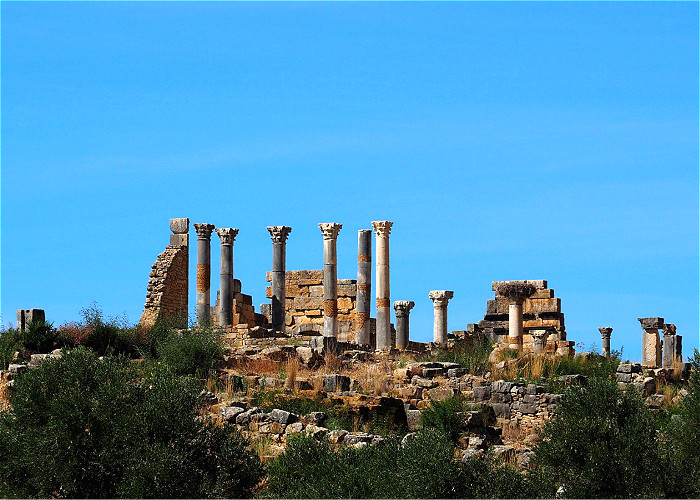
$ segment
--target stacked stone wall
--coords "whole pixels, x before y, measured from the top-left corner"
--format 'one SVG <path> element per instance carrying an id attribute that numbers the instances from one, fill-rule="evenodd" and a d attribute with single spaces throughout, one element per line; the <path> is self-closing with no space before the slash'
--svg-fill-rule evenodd
<path id="1" fill-rule="evenodd" d="M 257 326 L 267 326 L 268 319 L 265 315 L 255 312 L 255 308 L 252 301 L 252 296 L 247 294 L 242 293 L 242 286 L 240 280 L 234 278 L 232 287 L 233 295 L 233 302 L 232 306 L 233 316 L 233 321 L 232 326 L 251 329 Z M 211 309 L 210 314 L 210 320 L 212 325 L 220 325 L 219 315 L 220 305 L 220 291 L 217 291 L 217 296 L 215 304 Z"/>
<path id="2" fill-rule="evenodd" d="M 186 328 L 188 319 L 188 247 L 169 245 L 158 257 L 152 268 L 149 279 L 144 310 L 139 325 L 143 328 L 151 328 L 158 319 L 164 319 L 181 328 Z"/>
<path id="3" fill-rule="evenodd" d="M 286 271 L 285 276 L 285 331 L 289 332 L 298 327 L 309 324 L 316 324 L 323 325 L 323 270 L 303 270 L 299 271 Z M 355 337 L 355 322 L 357 281 L 348 279 L 337 279 L 338 341 L 353 342 Z M 272 298 L 272 290 L 269 285 L 266 289 L 266 298 Z M 269 283 L 272 279 L 272 273 L 268 272 L 265 278 Z"/>

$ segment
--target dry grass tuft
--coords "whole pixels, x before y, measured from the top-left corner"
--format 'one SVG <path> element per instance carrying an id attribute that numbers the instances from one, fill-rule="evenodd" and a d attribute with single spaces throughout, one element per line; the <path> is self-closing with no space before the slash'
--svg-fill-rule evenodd
<path id="1" fill-rule="evenodd" d="M 254 375 L 274 375 L 278 374 L 280 370 L 284 368 L 284 363 L 282 362 L 272 360 L 266 357 L 236 357 L 229 361 L 229 367 L 245 374 Z"/>
<path id="2" fill-rule="evenodd" d="M 329 353 L 324 354 L 324 361 L 322 369 L 323 373 L 330 374 L 339 373 L 342 364 L 340 358 L 334 353 Z"/>
<path id="3" fill-rule="evenodd" d="M 290 390 L 294 389 L 296 379 L 299 371 L 300 365 L 298 358 L 292 357 L 285 362 L 284 369 L 286 376 L 284 385 L 285 389 Z"/>
<path id="4" fill-rule="evenodd" d="M 391 361 L 383 360 L 377 363 L 362 363 L 354 366 L 352 369 L 348 370 L 347 374 L 356 380 L 364 392 L 377 395 L 386 394 L 389 390 L 389 386 L 393 371 L 393 366 Z"/>

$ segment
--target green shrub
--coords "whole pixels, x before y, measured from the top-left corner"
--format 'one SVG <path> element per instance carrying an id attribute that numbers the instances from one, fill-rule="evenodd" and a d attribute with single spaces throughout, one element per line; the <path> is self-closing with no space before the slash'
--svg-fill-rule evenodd
<path id="1" fill-rule="evenodd" d="M 671 417 L 664 433 L 663 448 L 664 460 L 664 474 L 662 475 L 666 496 L 672 498 L 700 498 L 700 455 L 697 450 L 700 442 L 700 353 L 696 348 L 694 355 L 688 393 L 680 402 L 677 409 Z"/>
<path id="2" fill-rule="evenodd" d="M 564 485 L 566 497 L 581 498 L 654 497 L 660 493 L 659 455 L 654 418 L 646 408 L 637 390 L 631 387 L 623 393 L 614 381 L 593 377 L 586 386 L 573 386 L 568 389 L 552 419 L 541 428 L 539 441 L 535 448 L 535 461 L 546 475 L 553 478 L 558 486 Z"/>
<path id="3" fill-rule="evenodd" d="M 470 409 L 466 399 L 460 395 L 448 398 L 442 401 L 432 401 L 429 407 L 425 409 L 421 412 L 421 421 L 424 428 L 431 428 L 436 430 L 444 435 L 453 442 L 456 442 L 463 431 L 464 416 L 460 413 Z"/>
<path id="4" fill-rule="evenodd" d="M 281 390 L 267 390 L 263 386 L 252 393 L 252 403 L 268 411 L 274 408 L 280 409 L 300 415 L 306 415 L 313 412 L 326 412 L 327 418 L 322 425 L 330 429 L 342 429 L 351 431 L 362 424 L 360 414 L 352 414 L 347 405 L 335 403 L 319 394 L 312 398 L 304 396 L 289 397 Z"/>
<path id="5" fill-rule="evenodd" d="M 13 362 L 13 356 L 21 347 L 19 332 L 13 328 L 0 330 L 0 369 L 6 369 L 9 364 Z"/>
<path id="6" fill-rule="evenodd" d="M 455 362 L 467 369 L 469 373 L 476 375 L 484 375 L 488 370 L 488 359 L 493 349 L 491 341 L 484 337 L 475 340 L 470 344 L 458 344 L 452 349 L 439 349 L 433 352 L 428 356 L 422 356 L 420 360 L 444 362 Z"/>
<path id="7" fill-rule="evenodd" d="M 169 334 L 163 336 L 156 344 L 156 354 L 158 359 L 178 375 L 195 375 L 199 377 L 205 377 L 213 366 L 215 360 L 225 353 L 218 336 L 210 330 L 193 329 L 182 333 L 173 331 Z"/>
<path id="8" fill-rule="evenodd" d="M 191 378 L 176 376 L 169 371 L 156 371 L 151 379 L 139 381 L 131 362 L 124 357 L 105 356 L 101 361 L 93 350 L 79 347 L 61 358 L 44 361 L 39 368 L 19 374 L 9 394 L 11 409 L 0 413 L 0 496 L 49 497 L 248 497 L 261 476 L 261 466 L 257 457 L 246 450 L 246 442 L 230 427 L 217 427 L 200 419 L 198 411 L 199 384 Z"/>

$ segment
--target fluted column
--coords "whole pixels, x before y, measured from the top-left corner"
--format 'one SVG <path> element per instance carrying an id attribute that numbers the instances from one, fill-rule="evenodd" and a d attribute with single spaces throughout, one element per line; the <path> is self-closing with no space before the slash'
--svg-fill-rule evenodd
<path id="1" fill-rule="evenodd" d="M 643 328 L 642 339 L 642 367 L 658 368 L 661 363 L 661 344 L 658 330 L 663 327 L 664 319 L 660 317 L 637 318 Z"/>
<path id="2" fill-rule="evenodd" d="M 216 231 L 220 239 L 221 248 L 220 253 L 220 295 L 219 326 L 228 326 L 233 324 L 233 245 L 239 230 L 232 228 L 217 228 Z"/>
<path id="3" fill-rule="evenodd" d="M 213 224 L 203 223 L 195 223 L 194 225 L 197 235 L 197 281 L 196 310 L 197 326 L 208 326 L 210 323 L 210 284 L 211 275 L 210 260 L 211 248 L 210 244 L 211 234 L 215 227 Z"/>
<path id="4" fill-rule="evenodd" d="M 392 347 L 390 318 L 391 320 L 389 257 L 389 237 L 393 223 L 389 221 L 373 221 L 372 223 L 376 237 L 376 349 L 383 349 Z"/>
<path id="5" fill-rule="evenodd" d="M 335 223 L 320 223 L 319 227 L 322 233 L 324 241 L 324 256 L 323 303 L 324 323 L 323 336 L 337 338 L 337 254 L 336 250 L 338 234 L 343 224 Z"/>
<path id="6" fill-rule="evenodd" d="M 527 283 L 513 282 L 505 282 L 497 287 L 496 293 L 509 299 L 510 302 L 509 307 L 509 349 L 522 349 L 523 325 L 523 304 L 524 300 L 535 292 L 535 287 Z"/>
<path id="7" fill-rule="evenodd" d="M 371 276 L 372 272 L 371 265 L 371 230 L 358 230 L 358 260 L 356 302 L 355 325 L 356 329 L 355 340 L 356 344 L 362 344 L 366 345 L 370 344 L 370 320 L 369 322 L 371 307 Z"/>
<path id="8" fill-rule="evenodd" d="M 448 302 L 453 296 L 453 291 L 443 290 L 435 290 L 429 292 L 429 298 L 432 299 L 434 306 L 434 343 L 442 345 L 447 345 L 447 308 Z"/>
<path id="9" fill-rule="evenodd" d="M 404 349 L 408 346 L 409 340 L 409 319 L 410 311 L 415 305 L 413 301 L 395 301 L 393 305 L 396 317 L 396 343 L 398 348 Z"/>
<path id="10" fill-rule="evenodd" d="M 611 333 L 614 328 L 608 327 L 600 327 L 598 329 L 600 333 L 601 337 L 602 345 L 602 355 L 609 358 L 611 354 L 610 345 Z"/>
<path id="11" fill-rule="evenodd" d="M 286 226 L 271 226 L 266 228 L 270 233 L 273 244 L 273 249 L 271 285 L 272 292 L 271 313 L 273 330 L 284 332 L 286 295 L 285 283 L 286 263 L 286 240 L 293 228 Z"/>

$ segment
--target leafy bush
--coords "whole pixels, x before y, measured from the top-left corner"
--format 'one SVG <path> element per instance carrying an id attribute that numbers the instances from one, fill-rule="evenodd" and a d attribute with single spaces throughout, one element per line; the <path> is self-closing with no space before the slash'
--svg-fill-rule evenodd
<path id="1" fill-rule="evenodd" d="M 248 497 L 262 475 L 258 458 L 246 450 L 246 443 L 230 426 L 218 427 L 199 418 L 198 409 L 199 386 L 194 379 L 176 376 L 168 371 L 156 372 L 150 380 L 139 381 L 130 361 L 124 357 L 105 356 L 101 361 L 93 350 L 79 347 L 61 358 L 45 361 L 39 368 L 20 374 L 9 394 L 11 409 L 0 414 L 0 496 L 41 497 Z"/>
<path id="2" fill-rule="evenodd" d="M 460 395 L 448 398 L 442 401 L 432 401 L 430 406 L 421 412 L 421 421 L 424 428 L 431 428 L 436 430 L 444 435 L 453 442 L 456 442 L 463 430 L 464 415 L 460 412 L 468 411 L 469 407 L 465 398 Z"/>
<path id="3" fill-rule="evenodd" d="M 360 415 L 352 415 L 347 405 L 335 403 L 319 394 L 312 398 L 305 396 L 288 396 L 281 390 L 267 390 L 263 386 L 252 393 L 252 403 L 266 410 L 276 408 L 302 415 L 306 415 L 313 412 L 324 412 L 328 416 L 323 425 L 330 429 L 342 429 L 350 431 L 360 426 Z"/>
<path id="4" fill-rule="evenodd" d="M 13 362 L 13 354 L 21 348 L 21 343 L 19 333 L 18 331 L 12 328 L 0 330 L 0 369 L 6 369 L 9 364 Z"/>
<path id="5" fill-rule="evenodd" d="M 176 374 L 181 375 L 195 375 L 199 377 L 205 377 L 213 366 L 214 361 L 224 355 L 224 350 L 217 335 L 210 330 L 204 329 L 193 329 L 182 333 L 171 330 L 166 334 L 161 333 L 162 337 L 155 344 L 156 357 Z"/>
<path id="6" fill-rule="evenodd" d="M 658 465 L 660 456 L 657 444 L 654 418 L 646 408 L 638 392 L 630 387 L 623 393 L 614 381 L 591 377 L 587 386 L 570 386 L 552 420 L 546 423 L 541 430 L 540 439 L 535 448 L 535 461 L 547 476 L 553 477 L 558 486 L 564 485 L 567 497 L 581 498 L 654 497 L 660 493 L 660 485 Z"/>
<path id="7" fill-rule="evenodd" d="M 439 349 L 433 352 L 428 356 L 421 357 L 422 360 L 430 361 L 449 362 L 455 362 L 467 369 L 469 373 L 476 375 L 484 375 L 488 370 L 488 359 L 493 349 L 491 341 L 484 337 L 474 340 L 473 344 L 458 344 L 452 349 Z"/>
<path id="8" fill-rule="evenodd" d="M 692 364 L 693 370 L 691 374 L 688 393 L 680 402 L 665 431 L 664 448 L 664 474 L 662 475 L 666 496 L 673 498 L 698 498 L 700 494 L 700 455 L 697 450 L 700 442 L 700 353 L 696 348 Z"/>

